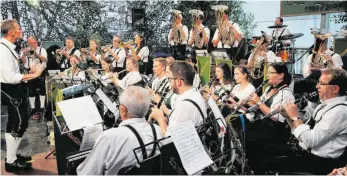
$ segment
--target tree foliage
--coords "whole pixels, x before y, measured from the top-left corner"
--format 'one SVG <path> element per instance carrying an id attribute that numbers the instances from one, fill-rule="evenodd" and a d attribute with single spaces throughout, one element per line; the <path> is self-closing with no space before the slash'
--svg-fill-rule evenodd
<path id="1" fill-rule="evenodd" d="M 154 0 L 140 1 L 115 1 L 99 0 L 97 1 L 39 1 L 38 6 L 31 6 L 27 1 L 3 1 L 1 4 L 1 12 L 3 19 L 7 19 L 9 15 L 18 20 L 25 31 L 25 36 L 34 35 L 42 41 L 64 41 L 67 35 L 71 35 L 76 38 L 77 46 L 84 47 L 88 44 L 88 40 L 92 38 L 97 39 L 103 44 L 111 42 L 114 33 L 119 33 L 124 40 L 132 39 L 134 32 L 143 32 L 148 46 L 168 46 L 167 36 L 171 25 L 170 17 L 171 17 L 170 9 L 182 10 L 184 19 L 183 23 L 191 28 L 191 16 L 188 10 L 195 9 L 199 9 L 205 12 L 205 23 L 213 32 L 215 27 L 216 29 L 214 12 L 210 7 L 217 4 L 227 5 L 231 11 L 230 18 L 235 22 L 239 24 L 244 34 L 247 36 L 251 35 L 255 26 L 253 14 L 247 14 L 243 11 L 242 6 L 244 2 L 240 1 L 161 1 Z M 141 27 L 132 27 L 131 21 L 132 9 L 145 8 L 145 24 Z"/>

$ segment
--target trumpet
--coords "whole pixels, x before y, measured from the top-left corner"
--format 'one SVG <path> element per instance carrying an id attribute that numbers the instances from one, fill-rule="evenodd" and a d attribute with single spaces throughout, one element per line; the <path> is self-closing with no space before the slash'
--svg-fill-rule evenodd
<path id="1" fill-rule="evenodd" d="M 120 42 L 120 47 L 125 48 L 123 47 L 127 45 L 131 44 L 129 45 L 134 45 L 135 44 L 134 40 L 130 40 L 126 42 Z"/>
<path id="2" fill-rule="evenodd" d="M 90 52 L 90 47 L 86 48 L 81 48 L 81 53 L 85 55 L 88 55 Z"/>
<path id="3" fill-rule="evenodd" d="M 61 64 L 62 59 L 63 55 L 63 52 L 66 51 L 67 51 L 67 47 L 65 45 L 63 48 L 59 49 L 56 50 L 56 62 L 59 64 Z"/>
<path id="4" fill-rule="evenodd" d="M 104 46 L 101 47 L 101 50 L 105 53 L 110 49 L 111 49 L 113 45 L 111 44 Z"/>

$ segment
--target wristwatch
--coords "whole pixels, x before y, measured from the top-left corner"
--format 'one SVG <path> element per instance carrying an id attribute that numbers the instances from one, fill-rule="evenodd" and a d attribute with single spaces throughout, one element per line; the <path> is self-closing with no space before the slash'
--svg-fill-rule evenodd
<path id="1" fill-rule="evenodd" d="M 262 103 L 262 101 L 260 101 L 255 104 L 258 106 L 260 106 Z"/>
<path id="2" fill-rule="evenodd" d="M 293 122 L 299 120 L 299 118 L 297 117 L 293 117 L 291 118 Z"/>

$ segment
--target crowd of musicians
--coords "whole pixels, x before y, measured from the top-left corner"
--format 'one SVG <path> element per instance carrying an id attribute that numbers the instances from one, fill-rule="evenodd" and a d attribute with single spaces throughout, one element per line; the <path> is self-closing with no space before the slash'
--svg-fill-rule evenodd
<path id="1" fill-rule="evenodd" d="M 132 150 L 139 146 L 139 142 L 148 143 L 169 135 L 168 128 L 190 120 L 197 127 L 203 124 L 213 105 L 217 105 L 224 118 L 231 122 L 237 131 L 245 131 L 244 151 L 250 168 L 257 174 L 264 174 L 269 171 L 321 174 L 347 174 L 344 165 L 347 161 L 347 105 L 346 101 L 347 85 L 347 72 L 341 68 L 343 64 L 341 57 L 327 47 L 328 34 L 323 32 L 315 32 L 315 46 L 312 54 L 305 58 L 304 79 L 294 83 L 288 63 L 278 56 L 276 45 L 289 46 L 293 42 L 288 29 L 283 27 L 283 18 L 275 19 L 275 30 L 264 34 L 255 41 L 253 51 L 245 59 L 246 63 L 231 66 L 226 63 L 216 65 L 209 82 L 202 84 L 196 64 L 198 61 L 194 50 L 206 49 L 212 35 L 212 45 L 217 48 L 224 48 L 230 59 L 235 59 L 244 36 L 238 24 L 230 21 L 228 10 L 222 6 L 216 6 L 218 29 L 211 35 L 208 27 L 203 25 L 204 13 L 199 10 L 190 10 L 193 17 L 193 26 L 189 33 L 187 27 L 181 23 L 183 19 L 181 11 L 173 10 L 173 23 L 168 35 L 168 40 L 172 49 L 171 55 L 150 59 L 149 47 L 145 45 L 144 34 L 136 34 L 133 41 L 123 42 L 121 36 L 115 35 L 109 45 L 100 47 L 96 40 L 89 40 L 89 47 L 79 49 L 74 45 L 75 39 L 70 36 L 66 38 L 64 47 L 56 50 L 54 59 L 60 66 L 61 71 L 58 75 L 64 77 L 72 77 L 85 80 L 87 72 L 91 72 L 102 80 L 104 84 L 120 88 L 122 92 L 119 98 L 119 114 L 121 122 L 110 119 L 105 120 L 106 130 L 100 135 L 88 157 L 77 169 L 78 174 L 89 175 L 116 174 L 121 173 L 122 169 L 137 164 Z M 23 38 L 23 32 L 16 20 L 5 20 L 1 26 L 1 103 L 8 107 L 8 119 L 5 136 L 7 149 L 5 167 L 6 171 L 11 172 L 31 168 L 30 157 L 18 155 L 17 150 L 28 124 L 29 118 L 37 119 L 45 107 L 45 69 L 48 59 L 46 50 L 38 45 L 38 40 L 33 36 L 27 38 L 28 47 L 17 53 L 14 43 L 18 39 Z M 295 99 L 295 95 L 307 95 L 309 104 L 305 109 Z M 150 145 L 146 147 L 144 157 L 153 156 L 155 149 Z M 40 110 L 35 110 L 35 98 L 39 88 Z M 293 154 L 293 148 L 288 143 L 291 139 L 301 149 Z M 192 46 L 194 52 L 187 58 L 186 45 Z M 153 78 L 145 79 L 153 71 Z M 31 108 L 31 114 L 27 112 Z M 216 115 L 214 108 L 212 113 Z"/>

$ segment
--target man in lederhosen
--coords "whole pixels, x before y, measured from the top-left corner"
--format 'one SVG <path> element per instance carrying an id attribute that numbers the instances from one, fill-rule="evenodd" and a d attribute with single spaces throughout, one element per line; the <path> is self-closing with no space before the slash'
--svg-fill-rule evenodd
<path id="1" fill-rule="evenodd" d="M 45 86 L 45 74 L 43 73 L 40 77 L 33 80 L 28 83 L 29 91 L 29 99 L 31 110 L 31 115 L 33 115 L 32 119 L 38 119 L 45 105 L 45 93 L 46 95 Z M 21 55 L 21 58 L 25 67 L 29 70 L 36 67 L 39 63 L 46 67 L 47 63 L 47 53 L 45 49 L 41 47 L 38 46 L 38 43 L 36 38 L 32 36 L 28 38 L 27 42 L 29 46 L 29 47 L 24 49 Z M 35 112 L 35 103 L 36 89 L 39 89 L 40 101 L 40 111 Z"/>
<path id="2" fill-rule="evenodd" d="M 31 169 L 31 163 L 26 162 L 32 159 L 30 157 L 25 157 L 20 155 L 16 155 L 17 151 L 23 135 L 28 125 L 29 114 L 28 113 L 28 91 L 26 82 L 39 77 L 42 73 L 44 69 L 43 65 L 39 65 L 28 73 L 22 63 L 18 55 L 15 51 L 15 47 L 14 42 L 23 36 L 23 32 L 16 20 L 5 20 L 1 26 L 1 33 L 3 37 L 0 40 L 1 66 L 0 83 L 1 81 L 1 104 L 8 107 L 8 121 L 6 127 L 5 137 L 6 143 L 6 155 L 5 170 L 8 172 L 13 172 L 25 169 Z"/>

